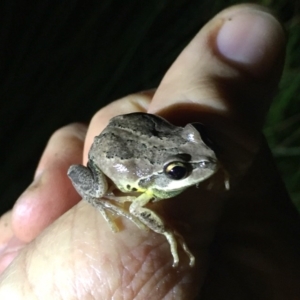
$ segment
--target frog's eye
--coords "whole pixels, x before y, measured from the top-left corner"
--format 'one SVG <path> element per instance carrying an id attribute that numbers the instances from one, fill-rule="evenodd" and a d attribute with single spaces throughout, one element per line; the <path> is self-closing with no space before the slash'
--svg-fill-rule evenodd
<path id="1" fill-rule="evenodd" d="M 188 167 L 188 166 L 181 162 L 171 162 L 164 167 L 164 173 L 171 179 L 176 180 L 180 180 L 185 178 L 189 175 L 190 171 Z"/>

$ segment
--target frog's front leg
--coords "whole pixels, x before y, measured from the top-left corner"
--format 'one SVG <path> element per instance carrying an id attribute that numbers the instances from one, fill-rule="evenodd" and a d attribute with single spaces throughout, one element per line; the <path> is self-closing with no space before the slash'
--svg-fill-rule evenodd
<path id="1" fill-rule="evenodd" d="M 99 199 L 104 196 L 108 188 L 107 181 L 102 171 L 98 168 L 90 161 L 89 162 L 87 167 L 80 165 L 74 165 L 70 166 L 67 174 L 71 180 L 73 185 L 82 198 L 95 207 L 96 207 L 103 217 L 109 224 L 113 232 L 119 231 L 116 225 L 107 214 L 105 210 L 105 205 Z"/>
<path id="2" fill-rule="evenodd" d="M 79 194 L 84 198 L 88 197 L 97 198 L 101 198 L 107 192 L 108 186 L 106 178 L 102 171 L 91 161 L 89 161 L 86 167 L 82 165 L 74 165 L 70 166 L 67 174 L 71 180 L 73 185 Z"/>
<path id="3" fill-rule="evenodd" d="M 148 227 L 157 233 L 163 234 L 166 238 L 170 246 L 172 257 L 173 255 L 173 267 L 178 266 L 179 260 L 176 236 L 180 244 L 185 252 L 188 256 L 190 260 L 190 266 L 194 266 L 195 260 L 193 255 L 188 248 L 181 235 L 180 236 L 177 232 L 170 229 L 165 225 L 163 221 L 156 213 L 149 209 L 144 207 L 153 197 L 146 193 L 145 193 L 140 196 L 131 204 L 129 209 L 131 214 L 135 216 Z"/>
<path id="4" fill-rule="evenodd" d="M 140 223 L 140 221 L 120 207 L 115 205 L 104 199 L 99 199 L 105 196 L 108 190 L 108 186 L 106 178 L 102 171 L 89 160 L 88 167 L 80 165 L 73 165 L 68 169 L 68 174 L 74 186 L 77 191 L 82 197 L 85 200 L 95 207 L 99 211 L 110 226 L 111 230 L 114 232 L 118 232 L 119 230 L 115 223 L 109 216 L 105 211 L 108 210 L 113 213 L 127 218 L 137 225 L 141 229 L 145 229 L 143 224 Z"/>

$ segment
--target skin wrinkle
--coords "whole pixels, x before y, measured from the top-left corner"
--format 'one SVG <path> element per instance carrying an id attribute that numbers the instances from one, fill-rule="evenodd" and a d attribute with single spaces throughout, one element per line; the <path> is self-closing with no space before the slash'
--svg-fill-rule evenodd
<path id="1" fill-rule="evenodd" d="M 53 270 L 52 268 L 52 278 L 54 278 L 50 281 L 54 284 L 52 284 L 53 290 L 54 291 L 53 294 L 57 294 L 59 295 L 60 299 L 63 299 L 63 294 L 61 293 L 61 289 L 60 285 L 57 284 L 56 278 L 58 277 L 55 275 L 61 271 L 57 270 L 57 266 L 55 264 L 55 269 Z M 56 293 L 55 292 L 56 290 Z"/>
<path id="2" fill-rule="evenodd" d="M 148 244 L 146 245 L 147 253 L 145 253 L 145 255 L 146 258 L 144 259 L 142 264 L 140 264 L 139 273 L 136 273 L 136 277 L 140 278 L 141 277 L 143 278 L 141 282 L 143 285 L 141 283 L 138 290 L 135 290 L 136 294 L 140 294 L 146 287 L 146 286 L 151 285 L 151 280 L 153 278 L 153 274 L 152 270 L 153 268 L 156 269 L 153 266 L 149 272 L 149 266 L 151 266 L 150 267 L 154 265 L 152 262 L 154 260 L 150 258 L 153 257 L 152 252 L 153 250 L 158 248 L 160 245 L 160 244 L 155 246 L 155 247 L 152 245 L 153 248 L 149 247 Z M 151 279 L 148 279 L 146 282 L 142 276 L 147 277 L 150 272 L 151 274 Z M 148 270 L 148 271 L 145 272 L 145 269 Z M 154 255 L 154 259 L 155 261 L 155 257 Z M 144 294 L 143 291 L 142 294 Z"/>
<path id="3" fill-rule="evenodd" d="M 75 257 L 75 259 L 73 259 L 71 260 L 71 264 L 73 271 L 73 275 L 74 281 L 73 285 L 75 290 L 74 292 L 78 299 L 80 299 L 80 297 L 79 297 L 81 293 L 79 291 L 78 284 L 78 280 L 76 280 L 77 276 L 76 260 L 76 255 L 75 253 L 76 249 L 73 247 L 72 251 L 73 253 L 73 257 Z M 78 215 L 78 209 L 76 205 L 76 210 L 75 210 L 73 215 L 72 213 L 71 225 L 70 240 L 73 241 L 75 240 L 74 235 L 75 234 L 73 228 L 76 228 L 75 225 L 76 216 Z M 85 287 L 85 281 L 83 285 L 80 286 Z M 72 255 L 71 256 L 72 258 Z M 80 279 L 80 276 L 79 277 Z"/>
<path id="4" fill-rule="evenodd" d="M 168 270 L 169 267 L 170 269 L 169 263 L 167 260 L 166 263 L 163 265 L 160 264 L 160 268 L 155 268 L 154 266 L 154 272 L 151 277 L 148 281 L 147 284 L 144 285 L 140 291 L 142 291 L 144 289 L 148 290 L 148 286 L 152 286 L 156 288 L 157 291 L 165 291 L 166 289 L 166 283 L 170 282 L 171 284 L 169 289 L 166 290 L 171 290 L 174 286 L 173 282 L 173 278 L 170 273 L 166 273 L 167 272 L 164 270 Z M 162 274 L 163 274 L 165 273 L 167 274 L 162 278 Z M 159 247 L 164 246 L 162 243 Z M 143 273 L 145 272 L 143 269 Z M 169 285 L 168 283 L 167 287 Z M 162 287 L 159 286 L 162 285 Z M 162 296 L 163 295 L 159 296 L 162 297 Z"/>
<path id="5" fill-rule="evenodd" d="M 55 261 L 52 268 L 53 279 L 52 281 L 54 284 L 54 289 L 57 290 L 57 294 L 59 294 L 61 299 L 63 299 L 63 295 L 64 295 L 62 292 L 65 281 L 59 282 L 57 278 L 56 274 L 61 274 L 60 267 L 62 266 L 56 261 Z M 75 271 L 74 270 L 74 266 L 72 266 L 71 257 L 73 257 L 73 254 L 70 254 L 69 259 L 63 263 L 66 263 L 67 268 L 65 270 L 70 272 Z M 58 238 L 59 238 L 60 235 L 64 235 L 64 232 L 68 231 L 69 232 L 71 231 L 67 230 L 61 231 L 61 226 L 58 227 L 54 227 L 53 232 L 55 233 L 54 236 Z M 72 288 L 72 294 L 76 294 L 76 290 L 74 284 L 76 283 L 73 283 Z M 73 218 L 71 219 L 72 221 L 75 219 L 74 214 L 72 214 Z M 70 240 L 72 237 L 72 229 L 70 234 L 71 236 Z M 72 251 L 72 248 L 68 248 L 69 251 Z M 73 278 L 76 278 L 74 274 L 74 272 L 73 273 Z M 47 261 L 47 259 L 45 256 L 44 260 Z M 69 273 L 65 273 L 68 275 L 69 277 Z M 42 253 L 39 254 L 42 255 Z"/>
<path id="6" fill-rule="evenodd" d="M 76 284 L 76 287 L 78 299 L 81 299 L 82 293 L 79 292 L 78 285 L 84 288 L 84 290 L 88 293 L 85 293 L 85 296 L 88 295 L 92 296 L 94 299 L 98 299 L 97 298 L 98 289 L 94 290 L 92 289 L 94 280 L 100 282 L 101 284 L 101 273 L 100 273 L 98 268 L 93 266 L 93 263 L 97 263 L 97 259 L 92 256 L 94 255 L 87 255 L 87 253 L 82 250 L 81 249 L 81 254 L 86 258 L 93 262 L 89 265 L 92 270 L 94 275 L 95 273 L 97 280 L 95 279 L 89 278 L 89 284 L 87 284 L 87 280 L 85 276 L 82 280 L 82 273 L 80 273 L 80 271 L 76 266 L 76 262 L 74 262 L 74 276 Z M 99 230 L 100 226 L 95 226 L 95 237 L 99 236 Z M 94 216 L 92 223 L 96 224 L 99 219 L 95 213 Z M 77 213 L 82 209 L 77 207 L 75 214 L 79 214 Z M 74 214 L 74 221 L 77 218 Z M 79 276 L 77 276 L 77 272 L 79 272 Z M 103 285 L 107 286 L 107 284 L 103 283 Z M 93 248 L 95 249 L 98 247 L 96 246 Z M 76 278 L 80 278 L 77 281 Z M 80 284 L 80 281 L 82 281 L 82 284 Z M 97 238 L 94 239 L 97 240 Z"/>
<path id="7" fill-rule="evenodd" d="M 166 274 L 163 279 L 159 281 L 159 283 L 163 282 L 162 284 L 163 288 L 162 286 L 161 290 L 164 291 L 164 299 L 170 292 L 170 291 L 174 290 L 174 287 L 176 287 L 177 283 L 176 281 L 172 281 L 171 275 L 170 274 Z M 155 272 L 154 277 L 159 277 L 161 276 L 156 274 L 163 269 L 163 267 L 161 268 Z M 157 287 L 157 289 L 160 289 L 160 287 Z M 168 283 L 170 284 L 167 284 Z"/>
<path id="8" fill-rule="evenodd" d="M 98 294 L 98 292 L 100 289 L 98 285 L 98 289 L 91 290 L 90 294 L 93 298 L 93 299 L 97 300 Z M 98 270 L 94 267 L 91 267 L 92 270 L 96 273 L 98 278 L 99 278 L 99 277 L 98 273 L 99 274 Z"/>
<path id="9" fill-rule="evenodd" d="M 113 295 L 114 295 L 114 294 L 116 291 L 114 282 L 113 282 L 110 280 L 108 280 L 107 283 L 107 288 L 108 286 L 107 293 Z M 110 264 L 110 268 L 113 270 L 114 269 L 114 265 L 112 261 Z M 111 273 L 113 274 L 114 272 L 112 271 Z M 112 297 L 113 299 L 113 296 Z"/>
<path id="10" fill-rule="evenodd" d="M 219 106 L 223 108 L 222 111 L 226 111 L 227 115 L 231 112 L 229 108 L 227 103 L 224 100 L 218 89 L 217 91 L 214 87 L 214 83 L 213 85 L 212 80 L 214 79 L 207 77 L 203 78 L 197 78 L 195 85 L 197 85 L 197 87 L 191 88 L 186 91 L 191 92 L 196 92 L 194 97 L 192 97 L 192 99 L 196 99 L 195 103 L 201 108 L 203 106 L 207 106 L 212 107 L 215 114 L 219 112 L 214 109 Z M 201 104 L 199 101 L 199 90 L 202 90 L 201 89 L 205 90 L 205 92 L 201 97 Z M 190 99 L 193 94 L 194 93 L 189 93 L 189 97 Z M 216 77 L 216 74 L 212 76 Z"/>
<path id="11" fill-rule="evenodd" d="M 135 273 L 133 268 L 128 268 L 127 269 L 126 264 L 124 264 L 122 259 L 121 259 L 123 267 L 123 271 L 121 276 L 122 280 L 122 282 L 125 282 L 125 280 L 128 276 L 128 279 L 126 285 L 122 283 L 121 290 L 124 290 L 124 293 L 121 294 L 130 294 L 130 298 L 131 298 L 136 294 L 132 283 L 136 281 L 134 281 L 135 277 L 135 274 L 139 272 L 138 271 L 136 272 Z M 130 274 L 129 270 L 132 269 L 132 271 Z M 140 266 L 141 266 L 141 264 L 137 264 Z M 131 261 L 132 263 L 132 260 Z"/>
<path id="12" fill-rule="evenodd" d="M 138 262 L 137 266 L 139 267 L 133 274 L 134 276 L 132 277 L 133 279 L 130 284 L 131 284 L 133 293 L 133 295 L 139 295 L 144 288 L 150 283 L 146 281 L 139 275 L 143 275 L 146 276 L 147 278 L 147 274 L 145 275 L 145 271 L 143 268 L 145 263 L 150 260 L 145 259 L 142 263 L 141 260 L 137 260 L 137 257 L 141 256 L 139 255 L 135 255 L 135 260 L 139 261 Z M 140 283 L 137 288 L 136 286 L 135 289 L 132 284 L 134 282 L 140 282 Z M 150 252 L 149 252 L 144 256 L 149 257 Z M 134 280 L 138 277 L 138 281 Z M 132 294 L 130 298 L 127 299 L 132 299 Z M 134 252 L 132 252 L 130 253 L 134 254 Z M 124 263 L 124 269 L 125 267 L 126 263 L 125 265 Z M 149 247 L 146 248 L 149 249 Z"/>
<path id="13" fill-rule="evenodd" d="M 88 273 L 86 271 L 85 273 L 87 273 L 87 276 L 84 276 L 84 273 L 81 273 L 75 280 L 76 282 L 77 294 L 77 298 L 75 299 L 81 299 L 86 297 L 90 295 L 91 296 L 96 299 L 97 299 L 99 290 L 99 286 L 98 289 L 93 289 L 94 280 L 93 276 L 89 276 Z M 81 287 L 81 289 L 78 289 L 78 284 L 80 287 L 80 282 L 82 282 Z M 90 267 L 96 274 L 95 268 L 91 267 Z"/>
<path id="14" fill-rule="evenodd" d="M 54 282 L 53 286 L 53 290 L 56 290 L 58 295 L 59 295 L 60 299 L 64 299 L 62 300 L 66 299 L 64 298 L 62 293 L 61 290 L 57 284 L 55 280 L 56 276 L 55 277 L 56 273 L 54 271 L 54 277 L 53 284 Z"/>
<path id="15" fill-rule="evenodd" d="M 152 272 L 151 271 L 152 275 L 150 279 L 149 278 L 147 284 L 145 284 L 143 288 L 147 289 L 147 286 L 152 286 L 156 288 L 156 290 L 159 290 L 159 287 L 160 283 L 164 281 L 166 277 L 170 276 L 170 274 L 165 272 L 169 267 L 170 269 L 169 260 L 168 262 L 166 259 L 165 264 L 159 264 L 159 268 L 155 267 L 157 266 L 155 264 L 153 268 L 154 269 L 154 273 Z M 164 242 L 163 244 L 157 245 L 159 246 L 155 248 L 161 248 L 165 246 Z M 162 278 L 161 274 L 165 274 Z M 155 252 L 158 253 L 160 252 Z M 144 270 L 143 271 L 144 273 Z"/>
<path id="16" fill-rule="evenodd" d="M 132 296 L 131 294 L 129 299 L 131 299 L 133 295 L 138 295 L 143 287 L 145 285 L 142 283 L 146 282 L 139 276 L 140 271 L 143 275 L 144 273 L 142 269 L 143 267 L 143 263 L 141 259 L 139 259 L 137 258 L 142 256 L 138 255 L 134 255 L 135 253 L 135 251 L 131 251 L 130 254 L 131 268 L 133 269 L 132 266 L 132 260 L 133 258 L 136 262 L 137 260 L 137 265 L 138 269 L 137 270 L 133 270 L 132 274 L 133 276 L 128 280 L 128 285 L 125 286 L 126 290 L 124 291 L 127 291 L 127 287 L 130 286 L 131 286 Z M 122 270 L 123 270 L 122 274 L 126 270 L 128 271 L 126 266 L 127 266 L 126 260 L 124 264 L 124 258 L 123 260 L 121 256 L 121 261 L 123 266 Z M 133 282 L 135 282 L 133 283 L 139 282 L 139 286 L 134 288 L 132 284 Z M 121 287 L 121 290 L 124 290 L 124 285 L 122 283 Z M 138 278 L 138 281 L 137 281 L 133 279 Z M 123 274 L 122 279 L 124 279 L 124 274 Z M 149 254 L 145 255 L 148 256 L 148 255 Z M 125 275 L 128 276 L 128 274 Z M 124 280 L 121 281 L 124 282 Z"/>
<path id="17" fill-rule="evenodd" d="M 80 279 L 75 282 L 80 286 L 82 286 L 87 293 L 83 295 L 90 295 L 97 300 L 96 296 L 97 297 L 98 290 L 94 290 L 92 289 L 93 283 L 95 279 L 94 280 L 92 275 L 88 278 L 81 273 L 80 268 L 76 266 L 76 262 L 74 267 L 76 273 L 79 272 L 79 274 L 81 275 L 74 277 Z M 89 262 L 87 264 L 93 271 L 93 275 L 95 274 L 97 279 L 101 282 L 101 276 L 99 271 L 95 266 L 94 268 L 93 264 L 97 264 L 97 259 L 93 257 L 93 255 L 88 254 L 83 250 L 81 250 L 80 253 L 83 257 L 85 259 Z M 80 293 L 82 294 L 78 294 L 78 299 L 80 299 L 83 294 L 82 292 Z M 96 214 L 94 214 L 94 219 L 96 224 L 96 218 L 97 220 Z M 97 250 L 97 246 L 93 246 L 93 250 Z M 92 245 L 89 245 L 90 249 L 92 249 Z M 97 236 L 97 231 L 96 229 L 95 236 Z M 79 284 L 81 280 L 82 284 Z M 76 287 L 78 289 L 77 284 Z M 84 244 L 88 245 L 87 243 Z M 78 292 L 76 293 L 79 293 L 79 289 Z M 98 226 L 95 227 L 98 228 Z"/>
<path id="18" fill-rule="evenodd" d="M 105 290 L 107 294 L 109 294 L 113 295 L 115 292 L 114 283 L 109 280 L 103 281 L 103 277 L 107 280 L 107 276 L 103 276 L 101 278 L 102 273 L 98 269 L 96 274 L 97 274 L 99 284 L 100 283 L 102 283 L 102 286 L 104 286 L 103 290 Z M 101 220 L 97 215 L 95 212 L 94 217 L 94 224 L 96 224 L 95 229 L 96 229 L 95 236 L 97 237 L 101 236 L 100 231 L 102 225 Z M 108 265 L 110 265 L 111 272 L 109 273 L 113 274 L 114 272 L 114 263 L 112 262 Z M 104 261 L 106 262 L 110 261 L 108 256 L 105 257 L 109 259 L 107 260 Z M 108 269 L 107 265 L 106 268 L 107 269 Z M 98 240 L 98 238 L 95 239 Z"/>
<path id="19" fill-rule="evenodd" d="M 127 106 L 126 107 L 126 111 L 131 105 L 132 109 L 129 111 L 137 111 L 146 112 L 146 110 L 147 110 L 152 97 L 155 91 L 154 89 L 152 90 L 146 91 L 144 92 L 131 94 L 125 97 L 128 99 L 128 104 L 131 104 Z"/>
<path id="20" fill-rule="evenodd" d="M 90 283 L 91 283 L 89 287 L 86 287 L 83 285 L 85 293 L 81 293 L 81 295 L 84 295 L 84 297 L 90 296 L 91 297 L 94 299 L 97 299 L 95 295 L 93 295 L 97 293 L 97 291 L 92 289 L 92 287 L 91 289 L 93 281 L 94 280 L 90 279 Z M 78 296 L 77 299 L 82 299 L 82 297 L 80 296 Z"/>
<path id="21" fill-rule="evenodd" d="M 23 286 L 24 295 L 26 294 L 25 289 L 25 285 L 27 288 L 27 289 L 31 290 L 30 296 L 31 295 L 37 296 L 36 297 L 37 300 L 38 298 L 36 291 L 33 287 L 33 285 L 30 280 L 29 263 L 29 253 L 27 250 L 25 253 L 24 265 L 25 279 L 27 282 L 27 286 L 25 283 Z M 34 239 L 31 244 L 33 248 L 37 250 L 36 243 L 36 242 Z"/>
<path id="22" fill-rule="evenodd" d="M 212 79 L 202 78 L 197 83 L 198 86 L 194 86 L 187 89 L 181 93 L 180 97 L 177 98 L 182 99 L 182 101 L 185 105 L 194 104 L 198 105 L 204 108 L 205 109 L 213 109 L 214 113 L 221 112 L 225 115 L 225 112 L 227 116 L 230 111 L 226 105 L 221 101 L 219 96 L 215 94 L 215 97 L 211 97 L 207 98 L 201 97 L 201 101 L 197 95 L 197 92 L 202 85 L 204 90 L 206 90 L 208 94 L 212 95 L 217 92 L 216 91 L 212 85 L 211 80 Z M 196 96 L 193 96 L 194 92 L 196 92 Z"/>
<path id="23" fill-rule="evenodd" d="M 164 299 L 168 300 L 173 299 L 182 299 L 182 292 L 181 295 L 180 295 L 176 293 L 176 289 L 173 289 L 169 290 L 163 298 Z"/>
<path id="24" fill-rule="evenodd" d="M 186 276 L 179 276 L 179 272 L 176 277 L 176 281 L 173 280 L 175 279 L 171 279 L 171 284 L 169 290 L 165 289 L 166 290 L 165 294 L 165 298 L 168 299 L 170 298 L 168 298 L 167 298 L 169 293 L 173 294 L 177 293 L 175 292 L 177 291 L 181 293 L 181 295 L 183 295 L 183 291 L 182 284 L 180 284 Z M 181 298 L 175 298 L 174 299 L 183 299 Z M 171 300 L 172 299 L 174 298 L 172 296 Z M 168 273 L 167 275 L 169 275 Z"/>

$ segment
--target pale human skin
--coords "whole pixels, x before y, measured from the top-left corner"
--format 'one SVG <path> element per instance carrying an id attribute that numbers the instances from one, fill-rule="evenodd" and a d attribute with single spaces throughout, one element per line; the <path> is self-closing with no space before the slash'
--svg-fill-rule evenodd
<path id="1" fill-rule="evenodd" d="M 265 144 L 261 139 L 261 130 L 264 118 L 279 80 L 283 65 L 285 42 L 283 30 L 273 16 L 258 7 L 240 5 L 223 11 L 209 22 L 183 51 L 168 71 L 157 90 L 128 96 L 112 103 L 98 111 L 87 128 L 83 125 L 73 124 L 58 130 L 50 139 L 36 171 L 36 180 L 17 201 L 12 211 L 2 217 L 0 225 L 2 251 L 1 258 L 0 299 L 193 299 L 198 295 L 200 299 L 300 299 L 300 223 L 298 214 L 291 203 Z M 86 202 L 77 203 L 80 199 L 66 175 L 68 167 L 72 164 L 86 163 L 88 151 L 93 139 L 106 125 L 112 116 L 140 111 L 158 114 L 179 125 L 200 120 L 208 126 L 211 135 L 221 149 L 221 160 L 231 176 L 232 190 L 226 193 L 203 189 L 190 189 L 174 199 L 162 201 L 160 208 L 168 218 L 188 224 L 190 228 L 185 236 L 196 257 L 196 267 L 190 268 L 183 254 L 183 264 L 174 270 L 168 244 L 164 237 L 150 232 L 144 232 L 125 219 L 119 220 L 125 230 L 113 235 L 99 212 Z"/>

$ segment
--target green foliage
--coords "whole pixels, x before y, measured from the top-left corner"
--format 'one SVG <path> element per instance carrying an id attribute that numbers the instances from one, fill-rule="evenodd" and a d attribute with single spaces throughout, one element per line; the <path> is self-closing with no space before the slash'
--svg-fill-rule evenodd
<path id="1" fill-rule="evenodd" d="M 300 211 L 300 117 L 300 6 L 298 1 L 276 1 L 266 0 L 261 2 L 269 5 L 276 11 L 280 18 L 284 23 L 287 32 L 288 42 L 285 68 L 278 92 L 273 102 L 268 115 L 265 129 L 265 133 L 277 163 L 279 169 L 282 175 L 293 201 Z"/>

